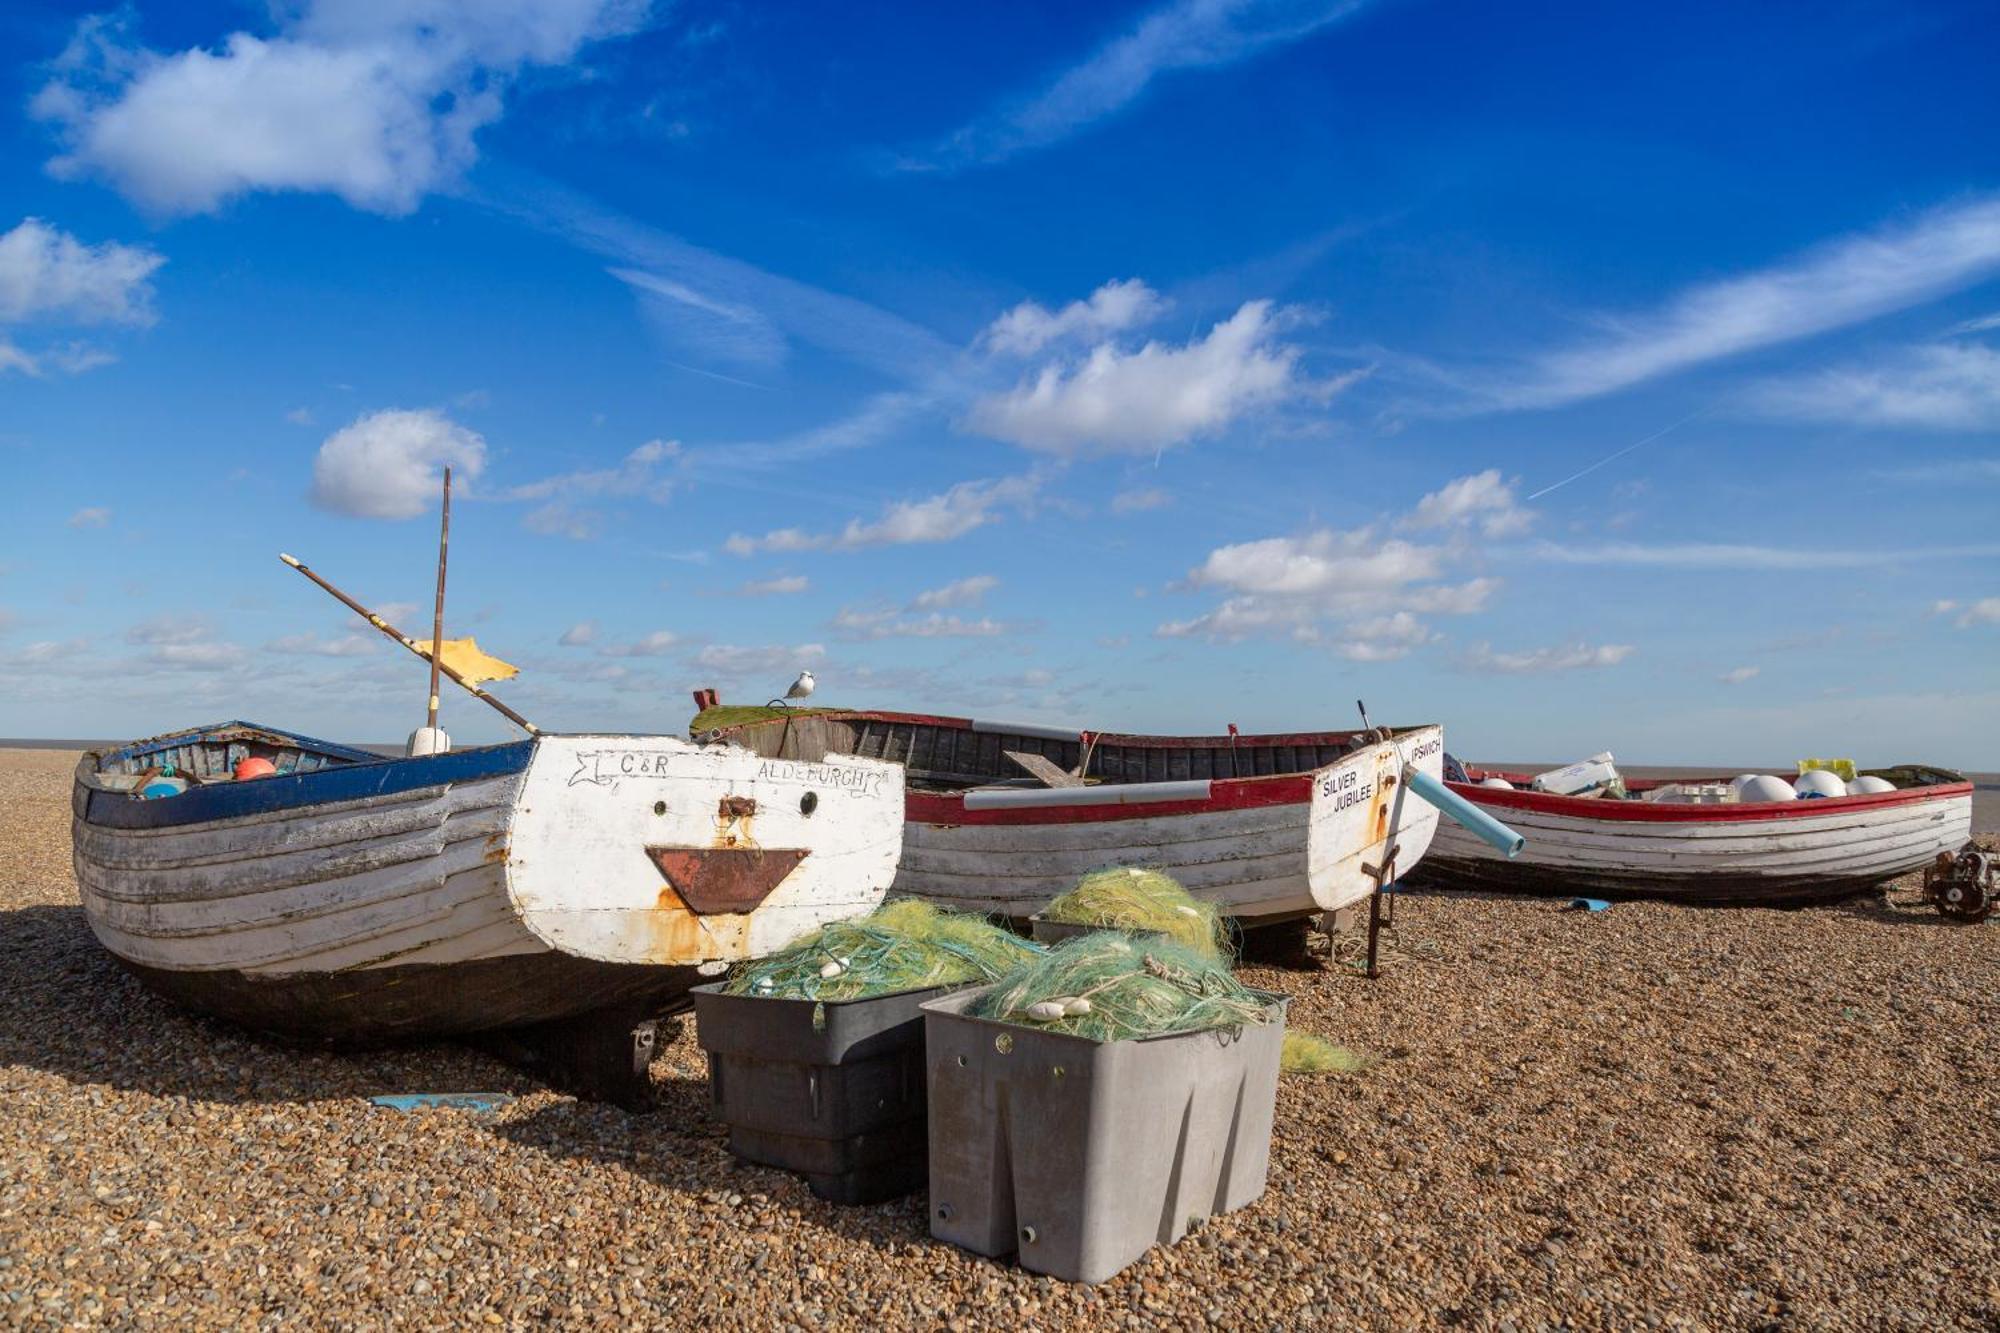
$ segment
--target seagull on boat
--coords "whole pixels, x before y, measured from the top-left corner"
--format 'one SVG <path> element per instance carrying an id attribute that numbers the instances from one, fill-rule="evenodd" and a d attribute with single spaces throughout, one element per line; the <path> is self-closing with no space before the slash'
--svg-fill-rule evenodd
<path id="1" fill-rule="evenodd" d="M 813 673 L 809 670 L 802 670 L 786 692 L 782 702 L 807 699 L 814 691 L 816 684 Z"/>

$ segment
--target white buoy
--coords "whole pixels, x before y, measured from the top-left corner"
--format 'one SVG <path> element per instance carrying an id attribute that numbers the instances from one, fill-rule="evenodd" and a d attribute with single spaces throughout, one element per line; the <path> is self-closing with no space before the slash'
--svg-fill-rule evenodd
<path id="1" fill-rule="evenodd" d="M 407 755 L 413 757 L 450 752 L 451 740 L 441 728 L 423 726 L 411 733 L 407 743 Z"/>
<path id="2" fill-rule="evenodd" d="M 1482 779 L 1478 785 L 1485 788 L 1508 790 L 1515 790 L 1514 785 L 1509 780 L 1495 776 Z"/>
<path id="3" fill-rule="evenodd" d="M 1065 1017 L 1065 1005 L 1050 1000 L 1030 1004 L 1027 1010 L 1028 1016 L 1038 1021 L 1054 1021 Z"/>
<path id="4" fill-rule="evenodd" d="M 1846 789 L 1848 795 L 1862 795 L 1879 794 L 1896 790 L 1893 784 L 1882 778 L 1870 775 L 1863 775 L 1848 783 Z"/>
<path id="5" fill-rule="evenodd" d="M 839 961 L 829 961 L 820 968 L 819 975 L 824 979 L 831 979 L 842 974 L 846 970 Z"/>
<path id="6" fill-rule="evenodd" d="M 1836 774 L 1825 770 L 1816 769 L 1800 774 L 1794 785 L 1798 796 L 1812 795 L 1824 797 L 1838 797 L 1847 795 L 1846 783 Z"/>
<path id="7" fill-rule="evenodd" d="M 1075 1017 L 1089 1014 L 1092 1009 L 1092 1002 L 1087 997 L 1071 997 L 1066 1000 L 1063 1007 L 1066 1016 Z"/>
<path id="8" fill-rule="evenodd" d="M 1731 791 L 1740 797 L 1743 787 L 1754 779 L 1756 775 L 1746 773 L 1737 776 L 1728 783 Z"/>
<path id="9" fill-rule="evenodd" d="M 1753 775 L 1740 788 L 1739 799 L 1746 803 L 1791 801 L 1797 799 L 1797 791 L 1783 779 L 1768 775 Z"/>

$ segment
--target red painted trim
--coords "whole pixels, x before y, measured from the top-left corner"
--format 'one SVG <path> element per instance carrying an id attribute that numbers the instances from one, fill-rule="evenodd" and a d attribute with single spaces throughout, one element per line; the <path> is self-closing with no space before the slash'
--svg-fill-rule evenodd
<path id="1" fill-rule="evenodd" d="M 1306 803 L 1311 799 L 1312 772 L 1252 778 L 1212 780 L 1210 799 L 1119 805 L 965 810 L 963 793 L 942 794 L 911 791 L 906 793 L 906 818 L 907 822 L 949 826 L 974 825 L 1010 825 L 1029 826 L 1092 823 L 1213 813 Z"/>
<path id="2" fill-rule="evenodd" d="M 1448 783 L 1449 788 L 1477 805 L 1503 811 L 1516 810 L 1605 822 L 1722 823 L 1792 819 L 1811 819 L 1851 812 L 1967 796 L 1974 790 L 1970 781 L 1858 796 L 1722 805 L 1670 804 L 1555 795 L 1522 790 L 1488 788 L 1472 784 Z"/>

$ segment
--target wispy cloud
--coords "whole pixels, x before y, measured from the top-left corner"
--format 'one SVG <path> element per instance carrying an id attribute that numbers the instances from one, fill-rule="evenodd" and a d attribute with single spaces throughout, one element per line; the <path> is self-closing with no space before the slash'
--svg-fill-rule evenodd
<path id="1" fill-rule="evenodd" d="M 668 630 L 656 630 L 632 641 L 605 644 L 598 648 L 598 655 L 606 657 L 629 658 L 664 656 L 681 642 L 679 636 Z"/>
<path id="2" fill-rule="evenodd" d="M 14 323 L 34 319 L 76 324 L 150 325 L 156 320 L 150 277 L 166 260 L 155 250 L 112 242 L 90 245 L 33 217 L 0 236 L 0 323 Z"/>
<path id="3" fill-rule="evenodd" d="M 67 519 L 67 525 L 73 528 L 101 528 L 107 525 L 111 516 L 111 510 L 105 507 L 91 506 L 78 509 Z"/>
<path id="4" fill-rule="evenodd" d="M 1962 459 L 1943 459 L 1913 464 L 1898 468 L 1877 470 L 1873 475 L 1884 480 L 1918 484 L 1942 484 L 1951 485 L 2000 481 L 2000 458 L 1966 458 Z"/>
<path id="5" fill-rule="evenodd" d="M 892 502 L 875 520 L 852 519 L 838 533 L 813 533 L 797 528 L 777 529 L 761 536 L 733 535 L 724 542 L 724 550 L 743 557 L 761 552 L 785 553 L 819 550 L 848 551 L 895 545 L 936 543 L 954 540 L 997 519 L 1001 509 L 1029 504 L 1039 489 L 1040 478 L 1032 475 L 961 483 L 940 494 L 917 500 Z"/>
<path id="6" fill-rule="evenodd" d="M 1965 603 L 1952 600 L 1942 600 L 1934 603 L 1932 610 L 1934 615 L 1951 615 L 1956 629 L 1968 629 L 1978 625 L 2000 625 L 2000 597 L 1988 597 Z"/>
<path id="7" fill-rule="evenodd" d="M 1113 496 L 1110 507 L 1114 514 L 1127 514 L 1151 511 L 1169 506 L 1173 502 L 1171 494 L 1162 488 L 1154 487 L 1139 487 L 1122 490 Z"/>
<path id="8" fill-rule="evenodd" d="M 1534 359 L 1526 370 L 1490 385 L 1480 395 L 1487 407 L 1502 409 L 1546 408 L 1599 396 L 1722 358 L 1852 325 L 1935 299 L 2000 272 L 2000 200 L 1990 196 L 1930 210 L 1913 219 L 1836 239 L 1773 267 L 1691 287 L 1653 311 L 1597 317 L 1602 333 Z"/>
<path id="9" fill-rule="evenodd" d="M 1581 669 L 1601 669 L 1615 666 L 1626 660 L 1635 650 L 1631 645 L 1613 644 L 1593 645 L 1580 641 L 1568 644 L 1513 652 L 1495 652 L 1488 643 L 1480 643 L 1467 653 L 1464 664 L 1469 670 L 1507 674 L 1548 674 Z"/>
<path id="10" fill-rule="evenodd" d="M 810 590 L 810 581 L 808 577 L 801 575 L 789 575 L 759 581 L 755 580 L 744 583 L 737 590 L 739 595 L 755 597 L 784 596 L 800 594 Z"/>
<path id="11" fill-rule="evenodd" d="M 988 616 L 972 620 L 939 612 L 916 616 L 907 616 L 893 609 L 875 610 L 843 608 L 829 624 L 837 637 L 852 641 L 870 641 L 894 638 L 974 638 L 995 637 L 1009 632 L 1009 626 Z"/>
<path id="12" fill-rule="evenodd" d="M 1230 65 L 1303 38 L 1364 8 L 1362 0 L 1172 0 L 1036 92 L 1015 98 L 928 148 L 903 155 L 897 164 L 905 170 L 951 170 L 999 162 L 1023 152 L 1053 144 L 1127 107 L 1163 74 Z"/>
<path id="13" fill-rule="evenodd" d="M 957 580 L 939 587 L 919 592 L 911 601 L 911 609 L 924 611 L 978 605 L 990 591 L 999 585 L 1000 579 L 991 575 L 974 575 Z"/>
<path id="14" fill-rule="evenodd" d="M 1882 428 L 1963 431 L 1989 431 L 2000 427 L 2000 351 L 1977 343 L 1940 343 L 1901 348 L 1872 363 L 1853 363 L 1770 379 L 1746 392 L 1743 403 L 1750 411 L 1775 418 L 1849 424 Z"/>
<path id="15" fill-rule="evenodd" d="M 1535 559 L 1567 564 L 1603 566 L 1618 565 L 1692 569 L 1793 570 L 1876 567 L 1899 562 L 1989 558 L 2000 555 L 2000 544 L 1946 546 L 1922 548 L 1861 548 L 1850 550 L 1815 548 L 1791 548 L 1732 543 L 1693 543 L 1671 544 L 1613 543 L 1590 545 L 1566 545 L 1542 541 L 1523 548 L 1524 553 Z"/>
<path id="16" fill-rule="evenodd" d="M 1756 677 L 1760 674 L 1761 669 L 1756 666 L 1739 666 L 1723 673 L 1716 678 L 1719 682 L 1728 685 L 1743 684 Z"/>

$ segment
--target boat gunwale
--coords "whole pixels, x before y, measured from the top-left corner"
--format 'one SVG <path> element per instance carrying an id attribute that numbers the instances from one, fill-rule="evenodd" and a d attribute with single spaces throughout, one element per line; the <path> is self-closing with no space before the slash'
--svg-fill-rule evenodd
<path id="1" fill-rule="evenodd" d="M 1237 746 L 1308 746 L 1344 744 L 1369 733 L 1361 728 L 1301 732 L 1173 735 L 1079 729 L 1073 733 L 1077 738 L 1095 744 L 1157 749 L 1186 749 Z M 800 714 L 804 718 L 845 721 L 852 720 L 935 726 L 956 730 L 1006 733 L 1016 725 L 1021 735 L 1034 735 L 1069 730 L 1025 723 L 1016 724 L 943 715 L 876 710 L 823 709 Z M 785 724 L 789 719 L 781 715 L 733 724 L 705 734 L 724 740 L 741 733 Z M 1389 727 L 1392 737 L 1399 737 L 1440 724 L 1426 723 Z M 1268 774 L 1262 778 L 1291 777 L 1299 774 Z"/>

